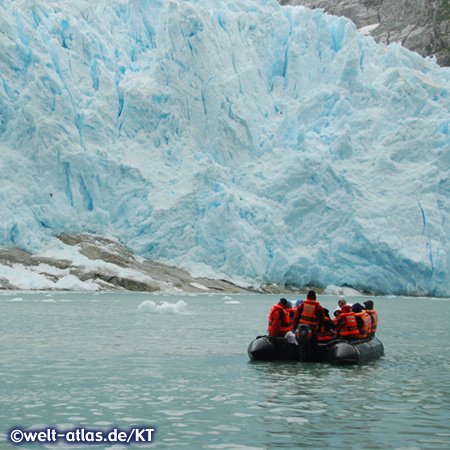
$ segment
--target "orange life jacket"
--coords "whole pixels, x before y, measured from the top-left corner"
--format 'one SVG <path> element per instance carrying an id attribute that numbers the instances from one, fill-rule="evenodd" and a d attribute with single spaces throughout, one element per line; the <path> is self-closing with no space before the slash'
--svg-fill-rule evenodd
<path id="1" fill-rule="evenodd" d="M 299 321 L 301 323 L 307 324 L 312 326 L 312 328 L 316 329 L 318 324 L 319 319 L 316 316 L 316 309 L 319 304 L 317 301 L 309 300 L 311 299 L 307 299 L 302 303 L 303 309 Z"/>
<path id="2" fill-rule="evenodd" d="M 279 330 L 279 334 L 283 336 L 292 329 L 290 316 L 288 311 L 279 304 L 274 304 L 269 314 L 269 318 L 268 331 L 270 336 L 274 336 L 274 324 L 279 320 L 280 310 L 281 310 L 283 314 L 283 318 Z"/>
<path id="3" fill-rule="evenodd" d="M 332 320 L 326 317 L 320 331 L 317 335 L 317 336 L 319 342 L 323 342 L 330 341 L 334 336 L 334 334 L 332 330 L 327 331 L 325 327 L 325 323 L 328 321 L 330 321 Z"/>
<path id="4" fill-rule="evenodd" d="M 361 317 L 363 321 L 363 327 L 359 332 L 359 338 L 363 339 L 367 338 L 370 332 L 372 324 L 372 320 L 370 315 L 364 310 L 358 313 L 355 313 L 355 317 Z"/>
<path id="5" fill-rule="evenodd" d="M 366 310 L 366 312 L 370 315 L 372 320 L 371 327 L 370 336 L 374 336 L 377 329 L 378 321 L 378 316 L 376 310 Z"/>
<path id="6" fill-rule="evenodd" d="M 359 337 L 359 331 L 355 315 L 352 311 L 351 313 L 341 313 L 339 317 L 343 319 L 342 322 L 342 326 L 339 331 L 340 336 L 347 338 L 355 338 Z"/>

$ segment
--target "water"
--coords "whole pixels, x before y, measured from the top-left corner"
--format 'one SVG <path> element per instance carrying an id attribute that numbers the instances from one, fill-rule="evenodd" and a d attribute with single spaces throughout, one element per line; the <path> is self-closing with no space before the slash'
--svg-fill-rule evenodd
<path id="1" fill-rule="evenodd" d="M 250 363 L 246 352 L 249 342 L 256 336 L 265 332 L 269 309 L 280 297 L 258 295 L 170 296 L 143 294 L 16 293 L 0 294 L 0 357 L 0 449 L 17 448 L 7 441 L 11 428 L 74 430 L 82 427 L 95 430 L 128 429 L 138 426 L 155 428 L 152 444 L 140 444 L 139 448 L 201 449 L 277 449 L 281 448 L 378 449 L 450 449 L 450 404 L 448 328 L 450 313 L 450 300 L 407 298 L 375 298 L 380 319 L 378 336 L 384 344 L 386 353 L 383 358 L 366 366 L 338 367 L 317 364 L 275 363 Z M 172 309 L 147 312 L 138 311 L 139 305 L 150 300 L 159 305 L 164 301 L 172 305 Z M 332 311 L 338 298 L 322 296 L 318 300 Z M 120 449 L 123 445 L 79 445 L 75 448 Z M 74 448 L 63 441 L 48 448 Z M 22 444 L 20 448 L 42 448 L 42 444 Z"/>

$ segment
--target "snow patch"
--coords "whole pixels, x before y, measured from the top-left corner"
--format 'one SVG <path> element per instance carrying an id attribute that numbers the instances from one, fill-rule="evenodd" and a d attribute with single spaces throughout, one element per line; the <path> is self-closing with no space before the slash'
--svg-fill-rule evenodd
<path id="1" fill-rule="evenodd" d="M 374 23 L 376 24 L 371 24 L 360 28 L 357 30 L 365 35 L 369 35 L 381 24 L 377 23 Z"/>

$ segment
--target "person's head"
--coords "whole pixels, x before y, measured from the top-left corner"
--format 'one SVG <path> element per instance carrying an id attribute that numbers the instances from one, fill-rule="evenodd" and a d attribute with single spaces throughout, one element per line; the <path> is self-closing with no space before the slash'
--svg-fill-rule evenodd
<path id="1" fill-rule="evenodd" d="M 346 305 L 346 300 L 343 298 L 341 298 L 340 300 L 339 298 L 338 305 L 341 309 L 342 307 L 342 306 Z"/>
<path id="2" fill-rule="evenodd" d="M 316 292 L 312 290 L 310 290 L 307 295 L 307 299 L 312 300 L 316 300 Z"/>
<path id="3" fill-rule="evenodd" d="M 304 300 L 300 299 L 299 298 L 296 302 L 295 307 L 297 307 L 301 305 L 302 304 Z"/>
<path id="4" fill-rule="evenodd" d="M 344 305 L 341 309 L 342 313 L 348 313 L 352 312 L 352 307 L 349 305 Z"/>
<path id="5" fill-rule="evenodd" d="M 338 317 L 341 313 L 341 309 L 337 308 L 334 312 L 334 317 Z"/>
<path id="6" fill-rule="evenodd" d="M 324 308 L 324 313 L 325 317 L 331 318 L 329 316 L 329 310 L 326 308 Z"/>
<path id="7" fill-rule="evenodd" d="M 284 308 L 288 308 L 289 307 L 289 303 L 287 299 L 286 298 L 282 298 L 279 300 L 279 304 Z"/>
<path id="8" fill-rule="evenodd" d="M 352 308 L 353 312 L 358 313 L 360 313 L 363 309 L 362 305 L 360 303 L 356 303 L 352 305 Z"/>
<path id="9" fill-rule="evenodd" d="M 365 308 L 363 309 L 369 310 L 373 310 L 374 306 L 374 302 L 371 300 L 369 300 L 364 302 L 364 306 Z"/>

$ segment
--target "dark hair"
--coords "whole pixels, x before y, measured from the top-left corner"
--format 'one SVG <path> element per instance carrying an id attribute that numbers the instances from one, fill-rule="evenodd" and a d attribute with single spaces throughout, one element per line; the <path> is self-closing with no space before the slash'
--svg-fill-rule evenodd
<path id="1" fill-rule="evenodd" d="M 365 301 L 364 304 L 366 310 L 373 310 L 374 304 L 375 303 L 371 300 L 367 300 L 369 301 Z"/>
<path id="2" fill-rule="evenodd" d="M 280 304 L 285 307 L 288 307 L 288 300 L 285 298 L 281 298 L 279 302 L 279 304 Z"/>
<path id="3" fill-rule="evenodd" d="M 311 290 L 310 290 L 307 295 L 307 298 L 310 299 L 316 299 L 316 295 L 315 291 Z"/>

